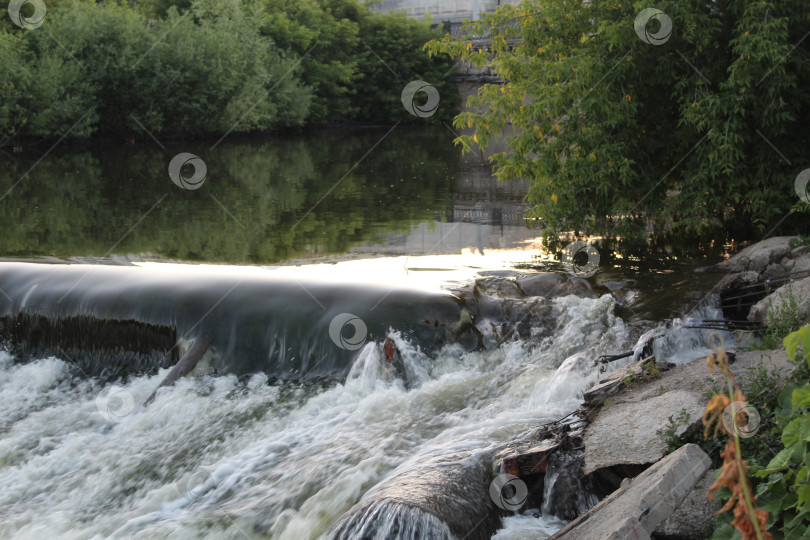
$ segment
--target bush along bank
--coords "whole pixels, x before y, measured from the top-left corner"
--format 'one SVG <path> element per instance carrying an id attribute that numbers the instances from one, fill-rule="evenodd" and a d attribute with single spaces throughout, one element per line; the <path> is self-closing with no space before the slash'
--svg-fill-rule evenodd
<path id="1" fill-rule="evenodd" d="M 439 122 L 448 119 L 459 95 L 443 78 L 453 63 L 450 59 L 429 59 L 421 46 L 441 33 L 426 22 L 411 20 L 400 14 L 377 14 L 356 0 L 247 0 L 172 2 L 165 4 L 51 0 L 41 24 L 22 28 L 4 16 L 0 22 L 0 123 L 3 127 L 2 145 L 18 145 L 22 141 L 50 138 L 83 139 L 95 134 L 121 140 L 150 133 L 159 136 L 202 136 L 238 132 L 259 132 L 333 123 Z M 420 119 L 406 112 L 400 98 L 404 86 L 414 78 L 434 84 L 441 96 L 441 105 L 434 116 Z"/>

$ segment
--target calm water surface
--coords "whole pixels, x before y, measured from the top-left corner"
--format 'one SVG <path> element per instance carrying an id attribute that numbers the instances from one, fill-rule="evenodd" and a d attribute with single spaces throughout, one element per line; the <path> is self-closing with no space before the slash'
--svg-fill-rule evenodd
<path id="1" fill-rule="evenodd" d="M 524 227 L 521 201 L 527 187 L 524 183 L 499 184 L 490 178 L 486 165 L 462 156 L 452 142 L 453 134 L 445 128 L 433 129 L 398 127 L 384 138 L 388 128 L 322 132 L 313 134 L 245 140 L 227 139 L 212 150 L 212 142 L 166 143 L 165 151 L 148 139 L 129 145 L 82 149 L 57 149 L 40 161 L 42 152 L 29 147 L 21 154 L 0 154 L 3 166 L 0 172 L 0 211 L 4 216 L 4 231 L 0 238 L 0 257 L 99 257 L 128 254 L 172 260 L 265 264 L 287 260 L 341 254 L 350 250 L 391 254 L 456 252 L 461 248 L 512 247 L 537 235 Z M 184 190 L 172 183 L 168 173 L 169 161 L 181 151 L 198 155 L 207 166 L 207 178 L 198 190 Z M 442 223 L 477 223 L 478 227 L 459 226 L 441 229 Z"/>

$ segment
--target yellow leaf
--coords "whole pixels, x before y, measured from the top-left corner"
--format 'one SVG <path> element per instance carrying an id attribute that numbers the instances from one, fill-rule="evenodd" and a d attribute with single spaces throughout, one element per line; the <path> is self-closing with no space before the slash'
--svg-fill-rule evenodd
<path id="1" fill-rule="evenodd" d="M 556 204 L 558 200 L 558 198 L 556 194 L 552 194 L 551 197 L 552 201 Z"/>
<path id="2" fill-rule="evenodd" d="M 472 47 L 472 43 L 470 41 L 467 45 L 467 50 L 470 51 Z"/>
<path id="3" fill-rule="evenodd" d="M 629 103 L 631 100 L 631 96 L 628 94 L 627 95 L 626 93 L 625 98 Z"/>
<path id="4" fill-rule="evenodd" d="M 478 140 L 477 134 L 474 134 L 473 139 L 477 144 Z"/>

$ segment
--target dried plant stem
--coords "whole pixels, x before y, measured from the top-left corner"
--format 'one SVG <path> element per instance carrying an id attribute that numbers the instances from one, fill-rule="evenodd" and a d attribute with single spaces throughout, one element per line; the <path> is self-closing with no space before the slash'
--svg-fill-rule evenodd
<path id="1" fill-rule="evenodd" d="M 731 419 L 732 431 L 734 432 L 729 435 L 733 437 L 735 448 L 735 459 L 739 475 L 739 480 L 742 485 L 742 491 L 748 514 L 757 537 L 757 540 L 763 540 L 763 535 L 759 527 L 759 522 L 757 520 L 746 469 L 744 468 L 741 456 L 742 456 L 740 441 L 736 427 L 736 417 Z M 730 400 L 734 400 L 734 382 L 731 378 L 727 377 Z"/>

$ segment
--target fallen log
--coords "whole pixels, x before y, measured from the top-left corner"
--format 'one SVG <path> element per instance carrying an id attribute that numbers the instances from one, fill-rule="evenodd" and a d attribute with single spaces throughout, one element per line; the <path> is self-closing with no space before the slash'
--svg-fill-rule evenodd
<path id="1" fill-rule="evenodd" d="M 163 387 L 174 385 L 176 381 L 191 372 L 207 350 L 211 342 L 211 337 L 204 335 L 198 338 L 186 352 L 160 384 L 144 403 L 144 406 L 148 406 L 155 398 L 158 390 Z"/>
<path id="2" fill-rule="evenodd" d="M 634 351 L 630 351 L 613 355 L 603 355 L 597 358 L 597 362 L 601 364 L 605 364 L 613 361 L 629 357 L 633 355 Z"/>
<path id="3" fill-rule="evenodd" d="M 554 442 L 546 441 L 545 443 L 517 454 L 502 459 L 502 468 L 505 473 L 518 477 L 541 473 L 545 473 L 548 465 L 548 458 L 550 453 L 560 448 L 560 442 Z"/>

